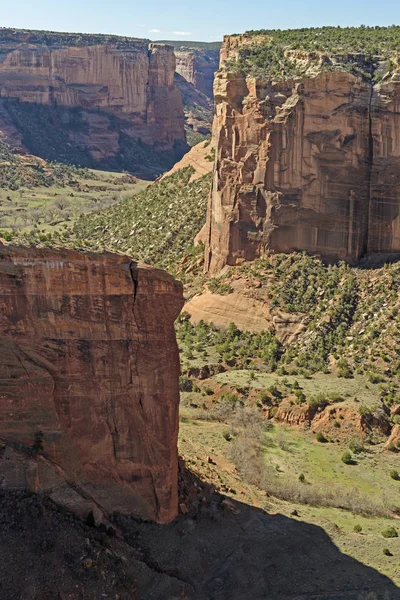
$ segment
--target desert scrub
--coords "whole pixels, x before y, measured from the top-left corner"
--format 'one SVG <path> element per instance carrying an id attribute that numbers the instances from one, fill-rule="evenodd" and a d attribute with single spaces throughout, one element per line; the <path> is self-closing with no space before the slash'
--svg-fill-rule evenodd
<path id="1" fill-rule="evenodd" d="M 382 532 L 382 536 L 385 538 L 396 538 L 398 537 L 398 533 L 396 529 L 394 527 L 390 526 L 383 530 Z"/>
<path id="2" fill-rule="evenodd" d="M 228 362 L 245 359 L 247 368 L 253 363 L 267 367 L 271 370 L 275 370 L 283 351 L 282 345 L 273 332 L 269 331 L 258 333 L 242 332 L 232 322 L 226 330 L 219 330 L 212 324 L 206 324 L 203 320 L 196 324 L 191 324 L 188 313 L 181 313 L 176 323 L 176 329 L 178 342 L 181 347 L 192 348 L 201 344 L 209 349 L 213 349 L 220 357 L 221 361 Z M 192 358 L 196 357 L 193 350 Z"/>
<path id="3" fill-rule="evenodd" d="M 98 251 L 112 250 L 128 254 L 143 261 L 176 273 L 179 260 L 196 253 L 193 243 L 193 239 L 203 225 L 205 220 L 208 194 L 211 176 L 206 175 L 192 183 L 188 182 L 193 172 L 192 167 L 187 167 L 152 185 L 142 192 L 99 212 L 81 216 L 74 226 L 67 242 L 68 247 Z"/>
<path id="4" fill-rule="evenodd" d="M 207 281 L 207 286 L 210 292 L 213 293 L 221 295 L 225 295 L 229 294 L 233 292 L 233 288 L 228 284 L 221 281 L 221 279 L 215 278 Z"/>
<path id="5" fill-rule="evenodd" d="M 56 186 L 63 187 L 67 185 L 77 185 L 77 179 L 87 178 L 89 175 L 87 169 L 82 169 L 72 165 L 63 164 L 58 162 L 46 162 L 31 156 L 28 161 L 12 151 L 6 143 L 0 140 L 0 188 L 13 190 L 17 190 L 24 186 L 31 188 L 40 186 L 47 187 Z M 93 180 L 95 175 L 90 175 Z"/>
<path id="6" fill-rule="evenodd" d="M 373 80 L 378 81 L 386 74 L 393 71 L 395 67 L 394 59 L 397 54 L 400 41 L 400 27 L 394 25 L 390 27 L 351 27 L 347 28 L 337 27 L 307 28 L 287 30 L 260 30 L 247 32 L 248 37 L 254 37 L 254 44 L 242 47 L 236 60 L 231 59 L 225 63 L 224 68 L 234 72 L 238 71 L 260 78 L 278 80 L 307 76 L 310 66 L 325 71 L 347 71 L 367 81 Z M 307 60 L 300 61 L 296 60 L 296 53 L 307 54 Z"/>

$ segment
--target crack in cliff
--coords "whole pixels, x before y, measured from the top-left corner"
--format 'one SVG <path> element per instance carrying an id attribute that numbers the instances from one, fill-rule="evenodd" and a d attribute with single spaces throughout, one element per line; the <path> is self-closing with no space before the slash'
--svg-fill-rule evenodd
<path id="1" fill-rule="evenodd" d="M 131 262 L 129 266 L 129 270 L 133 285 L 134 290 L 133 299 L 133 305 L 132 310 L 135 322 L 138 332 L 145 336 L 146 336 L 146 331 L 141 332 L 138 321 L 135 314 L 135 305 L 136 307 L 138 288 L 139 284 L 138 279 L 139 275 L 137 267 L 137 263 Z M 161 503 L 160 503 L 157 492 L 157 488 L 152 471 L 149 468 L 150 478 L 154 500 L 154 506 L 157 517 L 160 516 Z M 131 372 L 130 379 L 133 384 L 133 377 L 132 372 L 135 371 L 136 378 L 140 386 L 141 379 L 137 364 L 137 358 L 139 350 L 139 343 L 137 343 L 135 355 L 133 361 L 129 360 L 129 367 Z M 143 395 L 140 387 L 137 392 L 138 394 L 138 403 L 142 412 L 141 419 L 142 425 L 145 431 L 147 431 L 148 427 L 145 408 L 143 404 Z M 154 463 L 154 460 L 149 462 Z"/>
<path id="2" fill-rule="evenodd" d="M 133 297 L 134 295 L 134 304 L 135 306 L 138 289 L 138 276 L 137 263 L 132 262 L 129 264 L 129 268 L 130 276 L 132 280 L 133 284 L 134 292 Z"/>

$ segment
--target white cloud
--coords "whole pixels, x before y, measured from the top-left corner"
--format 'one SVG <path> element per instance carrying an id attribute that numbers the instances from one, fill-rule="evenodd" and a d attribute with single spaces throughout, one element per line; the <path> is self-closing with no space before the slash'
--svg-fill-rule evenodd
<path id="1" fill-rule="evenodd" d="M 186 36 L 191 35 L 191 32 L 181 31 L 174 31 L 172 32 L 174 35 L 181 36 Z"/>
<path id="2" fill-rule="evenodd" d="M 160 30 L 155 28 L 151 29 L 148 31 L 151 33 L 160 33 Z"/>

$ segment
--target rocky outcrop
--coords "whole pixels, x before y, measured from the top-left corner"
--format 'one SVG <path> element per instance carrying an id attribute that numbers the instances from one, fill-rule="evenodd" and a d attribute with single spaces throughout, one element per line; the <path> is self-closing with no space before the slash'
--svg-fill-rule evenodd
<path id="1" fill-rule="evenodd" d="M 219 272 L 226 264 L 233 265 L 273 252 L 308 251 L 330 261 L 344 260 L 353 262 L 369 252 L 400 252 L 400 153 L 400 70 L 395 71 L 381 83 L 376 85 L 349 72 L 316 70 L 307 77 L 278 81 L 262 80 L 222 68 L 216 75 L 214 86 L 215 106 L 214 133 L 216 152 L 215 170 L 208 212 L 208 240 L 206 252 L 206 269 L 213 274 Z M 247 36 L 226 37 L 221 52 L 222 61 L 236 58 L 241 46 L 256 42 Z"/>
<path id="2" fill-rule="evenodd" d="M 385 449 L 393 451 L 396 450 L 400 450 L 400 424 L 395 424 L 393 428 L 390 436 L 385 445 Z"/>
<path id="3" fill-rule="evenodd" d="M 109 254 L 82 254 L 65 250 L 46 250 L 0 246 L 0 442 L 0 486 L 9 489 L 25 488 L 45 492 L 53 499 L 85 517 L 90 510 L 108 513 L 119 511 L 162 522 L 170 521 L 177 515 L 177 449 L 179 386 L 179 359 L 173 324 L 183 304 L 182 285 L 164 272 L 136 264 L 126 257 Z"/>
<path id="4" fill-rule="evenodd" d="M 210 98 L 213 98 L 213 86 L 214 76 L 219 66 L 219 49 L 199 48 L 191 48 L 181 47 L 175 49 L 176 59 L 176 71 L 189 82 L 193 84 L 195 88 Z"/>
<path id="5" fill-rule="evenodd" d="M 208 140 L 205 141 L 201 142 L 190 149 L 179 162 L 176 163 L 172 169 L 161 177 L 161 180 L 186 167 L 191 166 L 194 170 L 194 171 L 190 178 L 190 183 L 212 172 L 214 162 L 213 158 L 215 150 L 213 144 Z"/>
<path id="6" fill-rule="evenodd" d="M 21 111 L 34 104 L 59 110 L 62 128 L 68 133 L 69 143 L 81 149 L 88 149 L 95 164 L 109 161 L 122 151 L 123 136 L 149 146 L 159 152 L 172 150 L 177 145 L 185 143 L 183 106 L 179 91 L 174 83 L 175 61 L 174 49 L 170 46 L 153 44 L 145 40 L 90 35 L 84 36 L 28 32 L 2 29 L 0 33 L 0 96 L 3 100 L 3 110 L 7 108 L 11 101 L 20 103 L 15 111 L 10 110 L 16 124 L 22 134 L 23 142 L 28 144 L 32 132 L 21 117 Z M 77 108 L 81 111 L 77 128 Z"/>

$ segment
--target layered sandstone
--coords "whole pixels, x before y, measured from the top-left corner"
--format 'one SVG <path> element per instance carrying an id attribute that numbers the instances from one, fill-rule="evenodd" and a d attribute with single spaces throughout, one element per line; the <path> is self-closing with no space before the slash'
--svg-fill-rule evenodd
<path id="1" fill-rule="evenodd" d="M 0 246 L 0 443 L 0 486 L 7 488 L 25 488 L 48 493 L 55 500 L 85 516 L 90 510 L 106 512 L 119 511 L 162 522 L 170 521 L 177 515 L 177 449 L 179 386 L 179 359 L 173 323 L 183 304 L 182 285 L 164 272 L 136 264 L 126 257 L 109 254 L 82 254 L 65 250 L 45 250 Z"/>
<path id="2" fill-rule="evenodd" d="M 81 148 L 88 148 L 94 161 L 100 162 L 117 154 L 121 149 L 121 134 L 149 145 L 158 151 L 171 150 L 178 142 L 185 143 L 183 106 L 179 91 L 174 83 L 175 61 L 174 49 L 170 46 L 153 44 L 148 41 L 114 37 L 61 35 L 42 32 L 36 33 L 2 29 L 0 33 L 0 98 L 61 109 L 64 129 L 68 131 L 71 144 Z M 73 127 L 74 115 L 73 109 L 82 109 L 80 117 L 83 124 L 79 129 Z"/>
<path id="3" fill-rule="evenodd" d="M 214 76 L 219 66 L 219 49 L 197 48 L 192 48 L 180 47 L 175 50 L 176 58 L 176 68 L 177 72 L 201 92 L 210 98 L 213 98 L 213 86 Z"/>
<path id="4" fill-rule="evenodd" d="M 214 86 L 215 107 L 214 132 L 216 159 L 208 213 L 206 263 L 208 271 L 215 274 L 227 264 L 234 265 L 273 252 L 309 251 L 329 261 L 344 260 L 354 263 L 364 254 L 375 252 L 400 252 L 400 70 L 395 71 L 379 85 L 345 71 L 315 69 L 306 76 L 280 81 L 262 80 L 222 67 L 216 75 Z M 241 46 L 256 42 L 247 36 L 226 37 L 221 52 L 222 62 L 236 59 Z M 292 59 L 305 61 L 304 56 Z"/>

